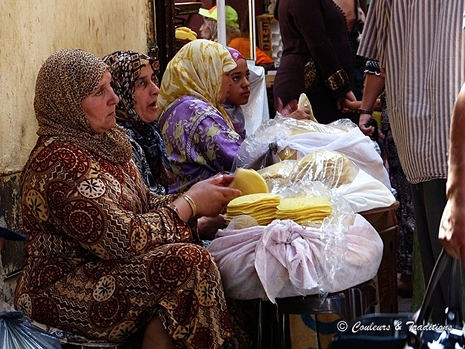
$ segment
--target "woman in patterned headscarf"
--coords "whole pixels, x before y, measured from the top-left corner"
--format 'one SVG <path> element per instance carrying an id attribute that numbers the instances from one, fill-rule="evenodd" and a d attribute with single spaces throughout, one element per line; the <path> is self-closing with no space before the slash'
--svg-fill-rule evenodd
<path id="1" fill-rule="evenodd" d="M 235 130 L 230 118 L 222 106 L 227 97 L 230 81 L 229 72 L 237 66 L 225 47 L 218 43 L 202 39 L 197 39 L 183 46 L 168 64 L 162 79 L 158 101 L 160 110 L 160 124 L 168 155 L 170 159 L 176 179 L 176 183 L 170 187 L 170 192 L 177 192 L 185 190 L 198 181 L 209 178 L 222 171 L 230 171 L 242 139 Z"/>
<path id="2" fill-rule="evenodd" d="M 208 251 L 199 246 L 195 215 L 216 216 L 231 199 L 241 193 L 228 186 L 233 176 L 219 176 L 196 184 L 186 194 L 160 196 L 150 193 L 133 162 L 131 146 L 124 132 L 115 122 L 115 109 L 118 99 L 110 85 L 111 76 L 105 63 L 94 55 L 81 50 L 61 50 L 49 57 L 38 73 L 34 105 L 39 127 L 39 138 L 24 169 L 22 189 L 23 232 L 29 236 L 25 247 L 24 267 L 15 289 L 15 307 L 36 321 L 90 338 L 117 341 L 127 339 L 144 327 L 142 348 L 222 348 L 224 341 L 232 336 L 219 273 L 215 263 Z"/>
<path id="3" fill-rule="evenodd" d="M 156 117 L 157 109 L 157 99 L 159 91 L 158 84 L 159 62 L 149 56 L 132 51 L 117 51 L 104 57 L 104 62 L 108 64 L 112 79 L 111 86 L 120 99 L 116 107 L 117 123 L 124 129 L 133 147 L 133 158 L 147 186 L 154 192 L 160 194 L 167 194 L 169 184 L 174 184 L 174 176 L 167 156 L 164 144 Z"/>
<path id="4" fill-rule="evenodd" d="M 132 51 L 117 51 L 104 57 L 104 61 L 109 66 L 109 70 L 112 76 L 111 86 L 120 99 L 116 107 L 117 122 L 125 131 L 133 147 L 133 158 L 145 182 L 153 193 L 167 194 L 168 184 L 174 184 L 174 176 L 169 162 L 159 126 L 156 121 L 158 108 L 157 103 L 159 91 L 157 74 L 159 70 L 159 62 L 149 56 Z M 218 229 L 226 227 L 223 215 L 215 217 L 198 217 L 198 228 L 200 237 L 208 241 L 213 239 Z"/>

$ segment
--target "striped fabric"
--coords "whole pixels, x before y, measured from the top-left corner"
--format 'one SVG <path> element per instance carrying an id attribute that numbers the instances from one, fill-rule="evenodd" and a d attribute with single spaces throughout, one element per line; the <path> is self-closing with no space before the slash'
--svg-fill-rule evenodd
<path id="1" fill-rule="evenodd" d="M 465 0 L 372 0 L 370 5 L 358 55 L 379 60 L 386 71 L 386 88 L 388 113 L 394 139 L 396 143 L 401 163 L 408 180 L 414 184 L 447 177 L 447 155 L 451 114 L 458 93 L 465 80 L 464 20 Z"/>

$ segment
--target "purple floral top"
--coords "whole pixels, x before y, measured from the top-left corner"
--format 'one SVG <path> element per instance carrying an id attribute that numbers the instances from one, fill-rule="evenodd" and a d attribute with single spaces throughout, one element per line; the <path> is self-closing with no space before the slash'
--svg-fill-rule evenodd
<path id="1" fill-rule="evenodd" d="M 222 105 L 228 114 L 234 127 L 236 132 L 239 134 L 242 139 L 246 139 L 245 117 L 243 113 L 242 107 L 239 105 L 235 105 L 228 101 L 227 101 L 222 104 Z"/>
<path id="2" fill-rule="evenodd" d="M 169 193 L 183 192 L 190 188 L 194 183 L 211 177 L 222 171 L 231 171 L 232 163 L 243 140 L 236 131 L 230 127 L 219 110 L 207 102 L 197 97 L 189 95 L 179 98 L 169 106 L 160 118 L 160 124 L 168 156 L 171 162 L 176 180 L 175 184 L 170 185 Z"/>

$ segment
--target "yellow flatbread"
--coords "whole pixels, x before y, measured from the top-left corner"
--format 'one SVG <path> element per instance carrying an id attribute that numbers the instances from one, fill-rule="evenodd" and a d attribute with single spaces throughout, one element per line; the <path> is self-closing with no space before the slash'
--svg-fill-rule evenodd
<path id="1" fill-rule="evenodd" d="M 281 197 L 279 194 L 263 193 L 257 193 L 253 194 L 249 194 L 238 197 L 234 199 L 228 204 L 226 212 L 226 221 L 228 222 L 237 217 L 243 215 L 247 215 L 252 217 L 261 225 L 267 225 L 276 218 L 276 207 L 279 205 Z"/>
<path id="2" fill-rule="evenodd" d="M 230 187 L 235 188 L 241 190 L 243 196 L 244 195 L 259 193 L 268 193 L 268 187 L 263 177 L 254 169 L 249 169 L 239 168 L 235 171 L 233 180 L 230 184 Z"/>
<path id="3" fill-rule="evenodd" d="M 240 196 L 230 201 L 227 208 L 241 207 L 245 205 L 252 205 L 256 203 L 263 204 L 269 203 L 278 205 L 280 201 L 281 197 L 279 194 L 265 193 L 257 193 L 253 194 L 249 194 Z"/>
<path id="4" fill-rule="evenodd" d="M 302 224 L 310 222 L 321 221 L 332 213 L 332 205 L 330 201 L 322 197 L 289 197 L 281 200 L 281 203 L 277 206 L 276 215 L 276 219 L 293 219 L 297 224 Z"/>

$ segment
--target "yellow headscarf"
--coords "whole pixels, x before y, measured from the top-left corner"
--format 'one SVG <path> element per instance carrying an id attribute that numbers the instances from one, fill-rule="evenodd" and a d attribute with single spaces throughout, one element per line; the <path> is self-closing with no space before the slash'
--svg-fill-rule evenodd
<path id="1" fill-rule="evenodd" d="M 227 123 L 234 129 L 232 124 L 228 115 L 221 105 L 222 74 L 230 71 L 237 66 L 228 51 L 223 45 L 209 40 L 197 39 L 183 46 L 168 64 L 161 81 L 160 92 L 158 100 L 159 112 L 160 115 L 175 101 L 179 98 L 186 95 L 193 95 L 208 102 L 218 109 L 224 117 Z"/>

